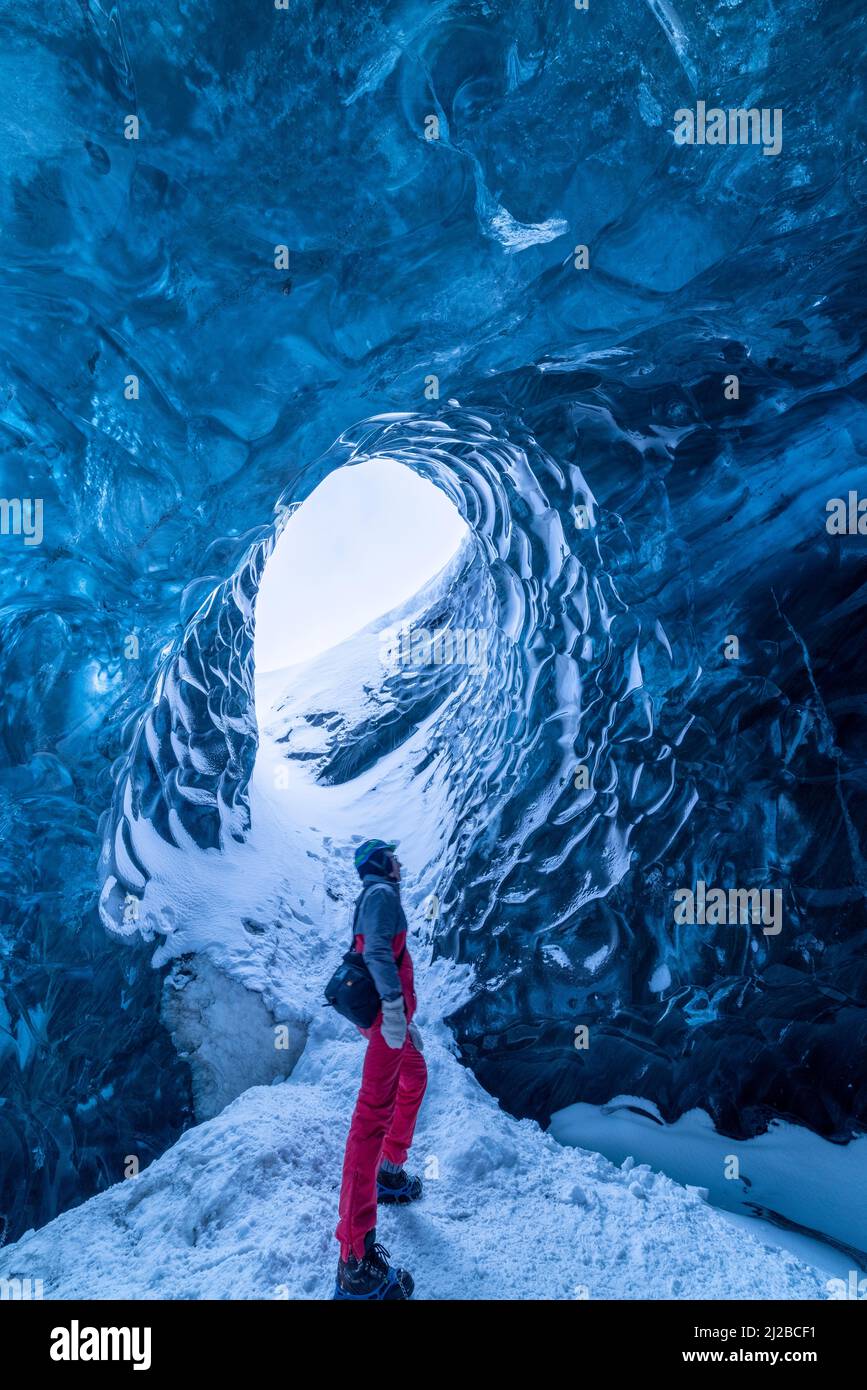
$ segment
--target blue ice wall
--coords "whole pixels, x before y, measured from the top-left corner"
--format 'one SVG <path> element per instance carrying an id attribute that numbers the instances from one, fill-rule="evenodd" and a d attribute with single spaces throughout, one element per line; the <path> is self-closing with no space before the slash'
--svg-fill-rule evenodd
<path id="1" fill-rule="evenodd" d="M 42 543 L 4 532 L 0 664 L 3 688 L 0 1208 L 16 1232 L 120 1177 L 125 1154 L 159 1152 L 189 1119 L 188 1080 L 157 1020 L 158 983 L 135 939 L 114 943 L 97 923 L 99 823 L 120 777 L 169 836 L 168 808 L 185 778 L 210 778 L 195 817 L 203 844 L 242 828 L 253 724 L 245 726 L 243 569 L 295 473 L 362 418 L 393 411 L 443 422 L 453 434 L 432 472 L 465 469 L 464 496 L 490 499 L 491 553 L 518 578 L 524 605 L 515 667 L 537 677 L 517 724 L 528 755 L 515 766 L 501 755 L 514 730 L 506 710 L 486 757 L 504 774 L 457 844 L 438 949 L 477 965 L 479 989 L 454 1023 L 466 1059 L 510 1108 L 544 1118 L 556 1105 L 639 1090 L 670 1115 L 700 1103 L 733 1132 L 752 1132 L 777 1112 L 841 1139 L 865 1119 L 864 537 L 827 533 L 825 503 L 864 484 L 864 171 L 863 11 L 853 3 L 647 3 L 309 4 L 35 4 L 3 7 L 0 97 L 0 477 L 4 499 L 42 499 Z M 674 927 L 672 891 L 697 880 L 781 890 L 788 924 L 781 935 Z M 219 701 L 189 706 L 194 750 L 173 746 L 171 700 L 156 745 L 138 742 L 156 668 L 169 644 L 222 673 Z M 782 147 L 674 144 L 675 112 L 699 103 L 782 111 Z M 576 805 L 570 773 L 589 747 L 575 721 L 574 665 L 592 711 L 620 712 L 591 801 Z M 573 579 L 599 573 L 599 640 L 584 651 Z M 591 537 L 576 535 L 572 508 L 589 487 L 598 504 Z M 183 632 L 205 597 L 221 584 L 228 608 Z M 484 422 L 492 443 L 477 467 L 473 429 L 448 400 Z M 208 774 L 195 772 L 197 737 L 208 741 Z M 583 1053 L 572 1044 L 582 1022 L 597 1040 Z M 642 695 L 629 684 L 630 657 L 641 662 Z M 737 662 L 722 655 L 728 636 L 740 638 Z"/>

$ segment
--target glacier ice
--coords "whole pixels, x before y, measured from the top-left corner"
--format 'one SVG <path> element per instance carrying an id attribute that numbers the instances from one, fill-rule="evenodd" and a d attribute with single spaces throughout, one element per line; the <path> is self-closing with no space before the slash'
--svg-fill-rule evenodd
<path id="1" fill-rule="evenodd" d="M 323 846 L 320 887 L 303 904 L 271 879 L 253 815 L 260 738 L 251 650 L 257 586 L 283 516 L 330 471 L 384 451 L 447 490 L 476 536 L 425 619 L 492 632 L 488 668 L 394 672 L 317 728 L 293 711 L 323 786 L 339 798 L 378 775 L 434 826 L 414 825 L 418 903 L 435 892 L 441 911 L 426 928 L 433 957 L 473 968 L 473 982 L 448 1012 L 462 1058 L 514 1114 L 544 1120 L 563 1107 L 637 1093 L 670 1121 L 697 1108 L 738 1139 L 781 1117 L 840 1143 L 865 1127 L 864 540 L 825 531 L 826 502 L 859 487 L 864 451 L 863 103 L 852 102 L 859 16 L 854 4 L 650 5 L 421 7 L 410 0 L 385 13 L 368 5 L 287 14 L 250 5 L 240 26 L 211 10 L 30 6 L 15 15 L 0 85 L 0 242 L 4 267 L 0 365 L 3 495 L 44 499 L 43 544 L 3 535 L 0 1038 L 0 1213 L 14 1234 L 117 1180 L 131 1150 L 148 1162 L 191 1121 L 262 1075 L 225 1053 L 197 1060 L 205 999 L 219 1010 L 239 985 L 259 996 L 242 1015 L 284 1026 L 301 1047 L 322 954 L 304 929 L 344 893 Z M 767 104 L 786 110 L 784 151 L 673 147 L 672 113 L 706 95 L 733 107 L 767 88 Z M 731 927 L 675 928 L 672 891 L 698 881 L 782 889 L 786 925 L 778 938 Z M 168 975 L 190 972 L 190 1009 L 161 1022 Z M 220 920 L 218 907 L 244 890 L 248 911 Z M 590 270 L 574 268 L 575 244 L 590 247 Z M 244 871 L 244 851 L 259 854 L 260 879 Z M 139 115 L 139 140 L 123 137 L 127 114 Z M 286 244 L 290 270 L 275 269 L 274 247 Z M 429 113 L 439 113 L 439 139 L 424 138 Z"/>

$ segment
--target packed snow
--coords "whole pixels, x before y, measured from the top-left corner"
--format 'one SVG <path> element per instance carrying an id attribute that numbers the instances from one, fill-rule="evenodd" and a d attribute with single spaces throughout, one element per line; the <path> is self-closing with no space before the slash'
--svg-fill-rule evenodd
<path id="1" fill-rule="evenodd" d="M 445 963 L 420 972 L 421 1023 L 430 1075 L 412 1156 L 414 1169 L 427 1175 L 423 1200 L 412 1207 L 382 1209 L 377 1233 L 397 1261 L 412 1271 L 419 1299 L 816 1299 L 826 1297 L 827 1275 L 728 1223 L 696 1190 L 683 1187 L 643 1165 L 617 1167 L 597 1154 L 563 1147 L 531 1121 L 517 1122 L 500 1109 L 450 1051 L 447 1029 L 435 1017 Z M 343 1148 L 361 1067 L 364 1041 L 337 1017 L 325 1009 L 313 1021 L 303 1055 L 288 1080 L 249 1089 L 215 1118 L 193 1128 L 151 1166 L 0 1252 L 0 1275 L 42 1278 L 45 1298 L 320 1299 L 332 1296 L 337 1255 L 334 1233 Z"/>
<path id="2" fill-rule="evenodd" d="M 437 756 L 430 758 L 432 714 L 399 749 L 347 784 L 318 786 L 313 769 L 321 742 L 286 756 L 305 709 L 334 709 L 333 689 L 342 689 L 344 719 L 362 717 L 376 682 L 363 677 L 379 648 L 373 631 L 293 672 L 293 699 L 285 700 L 286 679 L 270 672 L 259 691 L 262 740 L 251 791 L 254 834 L 221 854 L 169 850 L 155 841 L 152 862 L 162 855 L 143 901 L 156 964 L 169 964 L 163 1013 L 191 1064 L 200 1121 L 152 1165 L 0 1251 L 0 1277 L 42 1279 L 45 1298 L 321 1299 L 332 1295 L 338 1250 L 334 1237 L 343 1150 L 360 1077 L 365 1042 L 350 1025 L 322 1005 L 321 988 L 344 949 L 357 882 L 351 870 L 351 845 L 363 834 L 398 836 L 409 877 L 405 892 L 429 1080 L 409 1166 L 425 1179 L 425 1196 L 416 1206 L 382 1210 L 378 1236 L 414 1277 L 420 1299 L 819 1299 L 827 1297 L 827 1273 L 783 1250 L 760 1223 L 744 1231 L 707 1204 L 705 1190 L 683 1185 L 628 1156 L 619 1167 L 597 1153 L 561 1145 L 533 1121 L 510 1118 L 459 1061 L 444 1019 L 470 988 L 470 970 L 443 959 L 430 963 L 430 928 L 420 908 L 434 890 L 448 811 L 446 779 Z"/>
<path id="3" fill-rule="evenodd" d="M 803 1127 L 773 1120 L 765 1133 L 741 1141 L 718 1133 L 707 1113 L 695 1109 L 666 1125 L 655 1105 L 645 1098 L 621 1095 L 603 1106 L 573 1105 L 553 1114 L 549 1132 L 560 1142 L 604 1153 L 615 1164 L 635 1155 L 683 1184 L 705 1186 L 713 1203 L 737 1222 L 755 1230 L 757 1213 L 774 1222 L 773 1239 L 803 1259 L 845 1280 L 853 1269 L 863 1271 L 867 1241 L 867 1171 L 863 1138 L 846 1145 L 832 1144 Z"/>

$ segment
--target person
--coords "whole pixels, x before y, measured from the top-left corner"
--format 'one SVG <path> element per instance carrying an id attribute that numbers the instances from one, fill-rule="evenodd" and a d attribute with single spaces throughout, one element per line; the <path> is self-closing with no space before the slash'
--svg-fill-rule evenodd
<path id="1" fill-rule="evenodd" d="M 414 1285 L 408 1270 L 389 1266 L 389 1253 L 376 1239 L 377 1203 L 404 1204 L 422 1197 L 422 1180 L 408 1175 L 403 1166 L 412 1142 L 417 1116 L 428 1081 L 421 1037 L 413 1019 L 416 1009 L 412 960 L 406 942 L 408 924 L 400 899 L 401 864 L 395 853 L 398 844 L 370 838 L 355 850 L 355 865 L 363 886 L 355 908 L 353 948 L 361 952 L 380 999 L 380 1009 L 370 1027 L 358 1030 L 368 1039 L 360 1088 L 346 1143 L 336 1232 L 340 1248 L 335 1298 L 378 1300 L 411 1298 Z"/>

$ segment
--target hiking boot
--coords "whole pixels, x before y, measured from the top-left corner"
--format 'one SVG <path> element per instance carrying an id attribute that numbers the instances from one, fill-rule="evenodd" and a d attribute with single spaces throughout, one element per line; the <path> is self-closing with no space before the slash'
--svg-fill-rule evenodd
<path id="1" fill-rule="evenodd" d="M 377 1176 L 377 1199 L 380 1204 L 404 1204 L 420 1199 L 423 1192 L 421 1179 L 416 1176 L 410 1176 L 402 1169 L 396 1173 L 381 1168 Z"/>
<path id="2" fill-rule="evenodd" d="M 360 1260 L 351 1254 L 347 1260 L 339 1259 L 334 1299 L 375 1301 L 386 1300 L 410 1299 L 414 1289 L 414 1281 L 408 1271 L 390 1266 L 388 1260 L 389 1252 L 382 1244 L 375 1242 L 375 1229 L 367 1233 L 365 1240 L 365 1253 Z"/>

